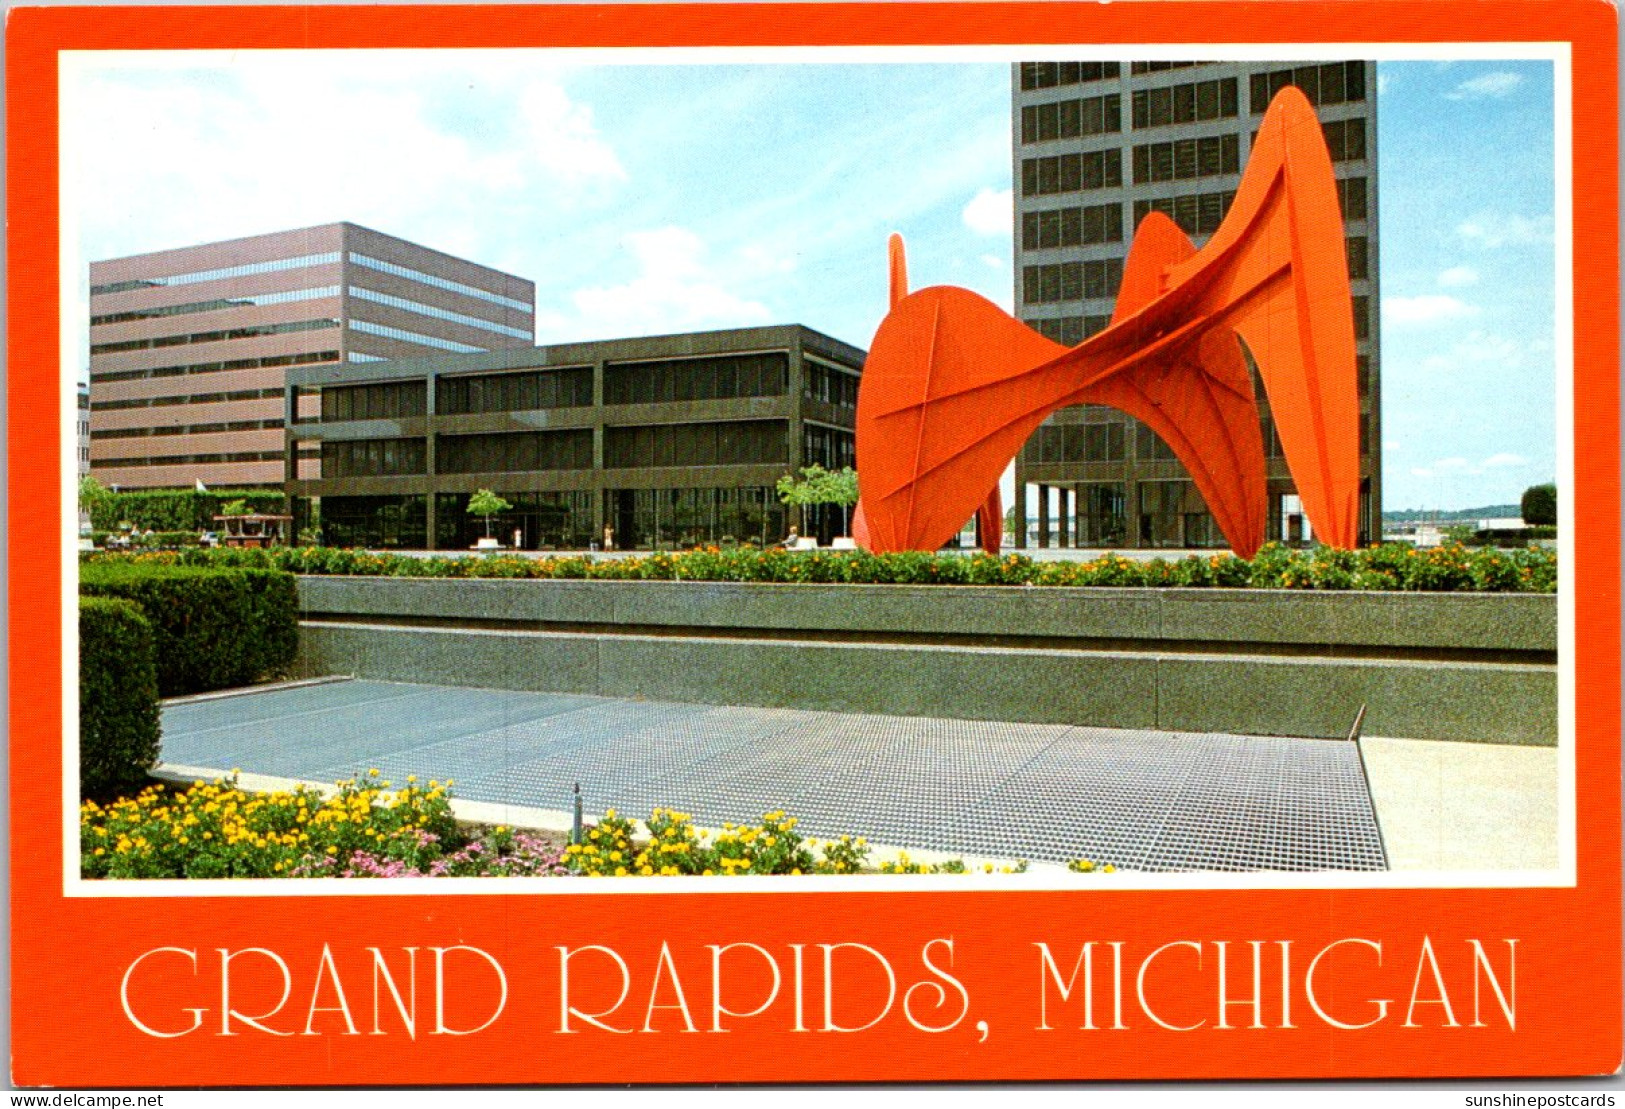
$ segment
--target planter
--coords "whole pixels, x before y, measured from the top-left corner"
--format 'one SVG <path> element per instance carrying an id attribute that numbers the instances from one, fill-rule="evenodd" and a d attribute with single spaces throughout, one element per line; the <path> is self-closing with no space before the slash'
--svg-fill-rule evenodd
<path id="1" fill-rule="evenodd" d="M 1363 703 L 1367 734 L 1549 745 L 1556 742 L 1556 598 L 1548 594 L 1325 593 L 1247 590 L 765 585 L 725 583 L 307 577 L 300 581 L 303 672 L 666 700 L 1105 726 L 1317 736 L 1343 736 Z"/>

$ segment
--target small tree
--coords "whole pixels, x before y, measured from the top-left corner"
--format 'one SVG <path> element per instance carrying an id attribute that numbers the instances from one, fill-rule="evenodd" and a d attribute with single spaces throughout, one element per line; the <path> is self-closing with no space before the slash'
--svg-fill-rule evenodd
<path id="1" fill-rule="evenodd" d="M 776 490 L 782 503 L 796 508 L 798 513 L 797 517 L 799 530 L 805 531 L 805 506 L 815 503 L 812 499 L 816 487 L 819 481 L 828 476 L 828 472 L 820 465 L 814 464 L 800 469 L 800 479 L 790 475 L 782 476 L 776 483 Z"/>
<path id="2" fill-rule="evenodd" d="M 851 467 L 843 467 L 840 471 L 828 472 L 818 488 L 820 499 L 816 503 L 828 503 L 837 504 L 842 507 L 842 535 L 850 533 L 848 512 L 859 500 L 858 473 Z"/>
<path id="3" fill-rule="evenodd" d="M 467 509 L 468 513 L 484 517 L 487 537 L 490 538 L 492 517 L 513 508 L 512 504 L 488 489 L 480 489 L 471 496 Z"/>
<path id="4" fill-rule="evenodd" d="M 1557 489 L 1555 484 L 1549 483 L 1530 487 L 1523 493 L 1521 501 L 1521 514 L 1526 526 L 1555 526 L 1557 522 Z"/>
<path id="5" fill-rule="evenodd" d="M 221 516 L 245 516 L 251 513 L 246 499 L 237 499 L 224 504 L 219 511 Z"/>
<path id="6" fill-rule="evenodd" d="M 799 530 L 806 531 L 805 508 L 810 505 L 833 504 L 842 506 L 842 532 L 847 533 L 847 510 L 859 500 L 858 475 L 850 466 L 832 473 L 817 463 L 800 469 L 800 478 L 787 475 L 777 480 L 776 489 L 782 502 L 798 509 Z"/>
<path id="7" fill-rule="evenodd" d="M 113 496 L 110 490 L 94 477 L 87 475 L 80 479 L 78 490 L 78 506 L 82 513 L 94 517 L 98 509 L 109 502 Z"/>

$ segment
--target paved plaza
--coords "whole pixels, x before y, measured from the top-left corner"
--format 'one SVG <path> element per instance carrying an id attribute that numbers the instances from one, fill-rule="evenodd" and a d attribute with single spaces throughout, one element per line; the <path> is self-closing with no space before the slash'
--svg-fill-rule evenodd
<path id="1" fill-rule="evenodd" d="M 376 768 L 389 780 L 455 778 L 458 799 L 566 811 L 579 781 L 589 815 L 611 807 L 638 817 L 661 805 L 691 812 L 702 826 L 751 820 L 778 808 L 801 819 L 800 831 L 819 838 L 848 833 L 893 846 L 983 857 L 1057 862 L 1083 857 L 1138 870 L 1378 870 L 1386 861 L 1356 744 L 1343 741 L 1159 732 L 635 701 L 586 696 L 344 680 L 169 703 L 163 714 L 165 764 L 327 783 Z"/>

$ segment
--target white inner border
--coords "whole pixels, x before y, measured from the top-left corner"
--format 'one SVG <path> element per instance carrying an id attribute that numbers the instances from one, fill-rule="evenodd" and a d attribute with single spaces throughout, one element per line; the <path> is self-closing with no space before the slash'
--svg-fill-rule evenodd
<path id="1" fill-rule="evenodd" d="M 535 895 L 674 893 L 750 893 L 1117 889 L 1333 889 L 1573 887 L 1577 882 L 1574 525 L 1559 531 L 1558 646 L 1558 866 L 1555 870 L 1338 873 L 1124 873 L 1109 877 L 1050 871 L 1018 875 L 803 877 L 788 878 L 441 879 L 85 880 L 79 876 L 77 779 L 63 778 L 63 893 L 67 897 L 388 896 L 436 894 Z M 1554 336 L 1559 518 L 1574 522 L 1574 405 L 1572 44 L 1568 43 L 1367 43 L 1336 44 L 1087 46 L 1046 44 L 1023 46 L 781 48 L 467 49 L 457 53 L 537 54 L 554 63 L 617 65 L 931 63 L 1011 63 L 1027 60 L 1126 60 L 1299 61 L 1356 58 L 1384 61 L 1543 60 L 1553 64 L 1555 309 Z M 77 78 L 97 70 L 241 65 L 257 56 L 305 52 L 277 51 L 65 51 L 58 53 L 60 169 L 59 196 L 62 507 L 62 636 L 65 676 L 77 670 L 66 662 L 77 658 L 77 379 L 89 322 L 74 308 L 79 294 L 78 227 L 68 188 L 76 172 L 65 124 L 76 109 Z M 78 684 L 63 682 L 62 703 L 64 768 L 78 766 Z M 357 52 L 400 55 L 408 50 Z"/>

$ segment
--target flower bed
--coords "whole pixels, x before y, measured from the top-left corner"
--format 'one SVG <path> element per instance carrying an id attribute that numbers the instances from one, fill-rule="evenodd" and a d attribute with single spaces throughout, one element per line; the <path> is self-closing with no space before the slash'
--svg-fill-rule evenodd
<path id="1" fill-rule="evenodd" d="M 774 811 L 754 825 L 725 825 L 721 831 L 697 830 L 688 814 L 656 808 L 641 833 L 631 820 L 611 809 L 574 844 L 502 826 L 483 828 L 460 825 L 451 812 L 449 782 L 420 785 L 412 778 L 399 790 L 373 772 L 342 782 L 327 796 L 307 787 L 256 795 L 241 788 L 234 775 L 213 783 L 197 781 L 183 791 L 154 786 L 136 796 L 104 806 L 87 800 L 80 810 L 81 873 L 84 878 L 290 878 L 735 876 L 750 875 L 856 874 L 870 869 L 868 844 L 862 837 L 842 836 L 822 843 L 799 835 L 796 818 Z M 879 864 L 878 872 L 895 874 L 970 873 L 961 860 L 922 864 L 905 855 Z M 1024 862 L 985 871 L 1021 872 Z"/>
<path id="2" fill-rule="evenodd" d="M 508 555 L 477 558 L 417 557 L 332 548 L 219 549 L 135 554 L 88 553 L 80 557 L 87 562 L 121 559 L 190 565 L 275 568 L 297 574 L 455 578 L 505 578 L 877 584 L 1264 588 L 1268 589 L 1555 592 L 1557 579 L 1557 553 L 1545 548 L 1506 550 L 1451 545 L 1421 550 L 1398 544 L 1375 545 L 1355 552 L 1322 547 L 1302 551 L 1271 543 L 1249 561 L 1227 554 L 1141 561 L 1109 553 L 1087 561 L 1038 561 L 1024 555 L 841 552 L 702 548 L 675 554 L 664 552 L 614 559 L 573 556 L 527 558 Z"/>

